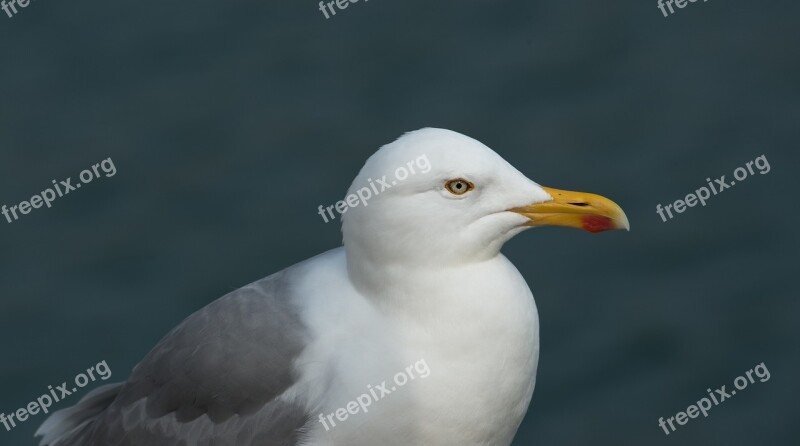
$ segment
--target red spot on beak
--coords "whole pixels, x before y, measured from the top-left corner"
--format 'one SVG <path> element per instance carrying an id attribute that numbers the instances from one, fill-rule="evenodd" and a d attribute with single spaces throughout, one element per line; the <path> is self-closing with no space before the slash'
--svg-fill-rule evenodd
<path id="1" fill-rule="evenodd" d="M 592 215 L 589 215 L 582 217 L 582 228 L 587 231 L 594 233 L 615 229 L 613 222 L 610 218 L 601 216 Z"/>

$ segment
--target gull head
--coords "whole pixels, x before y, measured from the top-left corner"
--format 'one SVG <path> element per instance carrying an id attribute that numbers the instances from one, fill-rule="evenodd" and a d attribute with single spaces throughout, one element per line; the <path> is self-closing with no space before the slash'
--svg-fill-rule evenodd
<path id="1" fill-rule="evenodd" d="M 413 264 L 447 266 L 482 261 L 496 256 L 505 242 L 525 229 L 541 226 L 563 226 L 597 232 L 615 229 L 629 229 L 627 217 L 619 206 L 607 198 L 594 194 L 561 190 L 541 186 L 527 177 L 482 143 L 459 133 L 443 129 L 425 128 L 404 135 L 395 141 L 382 147 L 368 159 L 349 189 L 342 218 L 343 239 L 348 255 L 355 254 L 367 261 L 379 261 L 383 264 Z"/>

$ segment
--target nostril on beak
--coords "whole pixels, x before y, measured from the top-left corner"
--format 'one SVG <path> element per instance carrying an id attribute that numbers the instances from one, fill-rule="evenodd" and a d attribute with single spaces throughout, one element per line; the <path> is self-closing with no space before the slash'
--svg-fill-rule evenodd
<path id="1" fill-rule="evenodd" d="M 578 206 L 582 206 L 580 207 L 588 206 L 588 203 L 578 202 L 571 202 L 567 204 Z"/>

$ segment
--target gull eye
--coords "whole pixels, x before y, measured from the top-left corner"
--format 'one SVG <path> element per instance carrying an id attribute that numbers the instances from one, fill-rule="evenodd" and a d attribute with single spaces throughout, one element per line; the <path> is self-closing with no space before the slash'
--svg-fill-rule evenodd
<path id="1" fill-rule="evenodd" d="M 462 178 L 458 178 L 450 180 L 445 184 L 445 188 L 450 192 L 455 195 L 462 195 L 474 189 L 474 184 Z"/>

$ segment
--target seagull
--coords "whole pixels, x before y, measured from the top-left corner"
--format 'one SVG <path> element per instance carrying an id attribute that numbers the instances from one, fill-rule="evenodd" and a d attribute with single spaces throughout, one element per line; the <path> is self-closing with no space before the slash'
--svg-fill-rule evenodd
<path id="1" fill-rule="evenodd" d="M 532 399 L 539 356 L 539 319 L 533 296 L 523 276 L 500 251 L 505 242 L 526 229 L 542 226 L 564 226 L 595 232 L 630 228 L 622 208 L 603 196 L 540 187 L 479 141 L 450 130 L 426 128 L 405 134 L 371 155 L 350 187 L 348 197 L 369 187 L 371 198 L 339 206 L 344 244 L 230 293 L 194 313 L 165 336 L 134 369 L 126 382 L 98 387 L 72 407 L 53 413 L 36 432 L 43 446 L 235 446 L 510 445 Z"/>

